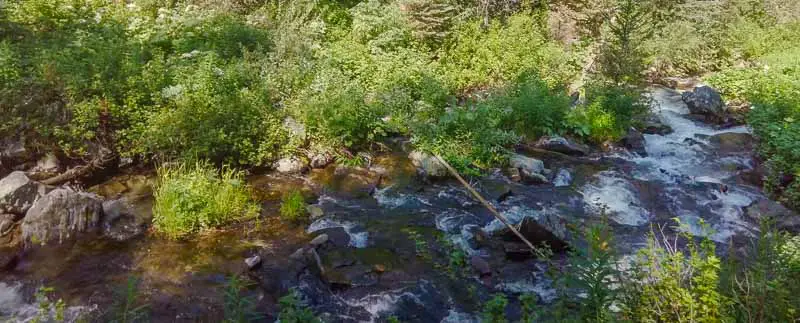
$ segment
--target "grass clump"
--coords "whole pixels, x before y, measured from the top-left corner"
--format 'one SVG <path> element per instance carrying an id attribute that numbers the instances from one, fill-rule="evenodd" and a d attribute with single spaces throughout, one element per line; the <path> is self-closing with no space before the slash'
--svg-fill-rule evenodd
<path id="1" fill-rule="evenodd" d="M 286 194 L 282 197 L 281 206 L 279 211 L 280 215 L 284 220 L 293 221 L 297 221 L 306 218 L 307 214 L 306 207 L 306 203 L 304 198 L 301 192 L 297 190 L 292 190 Z"/>
<path id="2" fill-rule="evenodd" d="M 218 170 L 208 163 L 200 162 L 193 165 L 182 164 L 175 167 L 161 168 L 158 173 L 159 180 L 154 194 L 155 198 L 153 223 L 156 230 L 171 238 L 176 239 L 194 233 L 220 226 L 231 221 L 252 218 L 257 216 L 260 209 L 259 205 L 253 201 L 250 190 L 244 180 L 242 173 L 233 169 L 225 168 Z"/>

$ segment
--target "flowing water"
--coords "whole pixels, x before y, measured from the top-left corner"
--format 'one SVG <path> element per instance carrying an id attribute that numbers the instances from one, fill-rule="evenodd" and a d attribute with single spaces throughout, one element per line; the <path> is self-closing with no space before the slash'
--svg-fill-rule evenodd
<path id="1" fill-rule="evenodd" d="M 150 302 L 153 321 L 216 321 L 221 315 L 221 289 L 227 276 L 242 273 L 242 259 L 257 253 L 263 258 L 263 267 L 246 275 L 254 284 L 249 290 L 269 319 L 274 319 L 277 298 L 294 287 L 323 319 L 334 322 L 382 321 L 392 315 L 405 322 L 477 322 L 482 303 L 499 290 L 510 295 L 533 293 L 545 304 L 556 299 L 543 263 L 534 259 L 509 257 L 496 236 L 488 243 L 476 242 L 476 229 L 502 237 L 504 228 L 455 181 L 426 182 L 417 178 L 408 160 L 396 154 L 377 158 L 369 167 L 349 168 L 332 166 L 301 178 L 258 174 L 250 179 L 265 201 L 262 224 L 242 223 L 188 242 L 171 242 L 148 236 L 124 243 L 93 241 L 31 252 L 11 274 L 0 279 L 0 314 L 20 320 L 32 317 L 32 290 L 41 285 L 55 286 L 74 312 L 93 309 L 85 304 L 108 304 L 112 289 L 130 275 L 142 278 L 142 296 Z M 757 233 L 757 226 L 745 216 L 745 207 L 766 198 L 760 190 L 742 183 L 739 175 L 753 168 L 751 150 L 719 149 L 713 136 L 728 133 L 747 134 L 747 127 L 718 130 L 690 119 L 678 93 L 656 87 L 652 92 L 655 114 L 675 131 L 667 135 L 645 135 L 646 157 L 623 152 L 579 159 L 537 154 L 552 171 L 552 185 L 528 186 L 512 182 L 498 172 L 472 182 L 514 224 L 529 216 L 563 238 L 572 239 L 572 229 L 600 221 L 605 214 L 615 234 L 620 251 L 628 254 L 643 246 L 648 232 L 663 227 L 671 233 L 677 217 L 683 225 L 679 229 L 723 243 L 733 238 L 747 238 Z M 293 187 L 306 191 L 325 215 L 300 226 L 287 225 L 276 218 L 277 196 Z M 324 232 L 338 242 L 318 250 L 324 274 L 314 264 L 294 261 L 288 256 L 313 237 Z M 492 268 L 491 278 L 479 277 L 469 268 L 469 256 L 482 256 Z M 518 315 L 519 303 L 511 296 L 511 316 Z M 146 199 L 139 203 L 141 211 L 150 208 Z M 466 266 L 453 254 L 465 254 Z"/>

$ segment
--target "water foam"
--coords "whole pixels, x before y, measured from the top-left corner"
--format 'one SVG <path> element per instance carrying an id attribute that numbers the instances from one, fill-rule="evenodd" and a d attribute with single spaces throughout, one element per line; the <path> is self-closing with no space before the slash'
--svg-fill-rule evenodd
<path id="1" fill-rule="evenodd" d="M 343 228 L 350 238 L 349 245 L 356 248 L 366 248 L 368 243 L 368 232 L 364 231 L 355 232 L 357 224 L 351 222 L 331 220 L 327 218 L 323 218 L 315 221 L 307 228 L 306 233 L 312 233 L 320 230 L 339 227 Z"/>
<path id="2" fill-rule="evenodd" d="M 583 193 L 586 205 L 590 212 L 597 214 L 607 212 L 612 220 L 621 225 L 637 226 L 645 224 L 649 221 L 650 212 L 640 206 L 640 201 L 631 183 L 624 179 L 617 176 L 615 172 L 609 171 L 599 172 L 596 176 L 596 183 L 586 185 L 583 189 Z"/>

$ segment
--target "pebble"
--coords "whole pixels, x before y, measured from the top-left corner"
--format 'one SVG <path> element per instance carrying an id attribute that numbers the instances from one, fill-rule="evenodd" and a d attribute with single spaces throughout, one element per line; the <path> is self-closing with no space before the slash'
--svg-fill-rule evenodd
<path id="1" fill-rule="evenodd" d="M 255 269 L 261 264 L 262 260 L 260 256 L 256 255 L 245 259 L 245 263 L 250 271 Z"/>

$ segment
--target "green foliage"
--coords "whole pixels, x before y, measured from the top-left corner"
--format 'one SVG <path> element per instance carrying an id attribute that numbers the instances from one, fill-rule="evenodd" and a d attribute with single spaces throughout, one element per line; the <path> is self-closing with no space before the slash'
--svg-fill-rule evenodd
<path id="1" fill-rule="evenodd" d="M 135 322 L 144 322 L 148 321 L 148 304 L 142 302 L 139 298 L 139 288 L 140 280 L 131 275 L 120 289 L 116 291 L 115 301 L 107 315 L 110 322 L 128 323 Z"/>
<path id="2" fill-rule="evenodd" d="M 601 143 L 607 141 L 615 141 L 621 138 L 630 127 L 649 112 L 649 101 L 640 90 L 633 88 L 619 87 L 608 84 L 600 83 L 587 86 L 586 93 L 586 102 L 584 106 L 571 110 L 567 118 L 567 126 L 577 135 L 589 138 L 592 142 Z"/>
<path id="3" fill-rule="evenodd" d="M 581 321 L 588 322 L 608 322 L 612 317 L 609 307 L 616 298 L 616 291 L 610 287 L 616 278 L 618 272 L 615 262 L 616 258 L 611 247 L 613 243 L 610 228 L 606 225 L 592 226 L 586 230 L 586 236 L 588 247 L 584 250 L 575 251 L 575 254 L 571 255 L 569 271 L 565 282 L 567 287 L 584 292 L 586 296 L 577 304 Z"/>
<path id="4" fill-rule="evenodd" d="M 442 0 L 406 0 L 400 3 L 400 7 L 409 23 L 412 29 L 412 33 L 414 37 L 423 42 L 433 46 L 437 45 L 447 37 L 456 14 L 457 9 L 450 1 Z"/>
<path id="5" fill-rule="evenodd" d="M 728 100 L 750 101 L 752 108 L 747 121 L 760 141 L 759 151 L 764 156 L 771 171 L 765 186 L 778 199 L 789 207 L 796 208 L 800 207 L 800 184 L 794 179 L 800 175 L 800 115 L 800 102 L 798 94 L 800 89 L 800 47 L 793 45 L 776 47 L 772 51 L 761 55 L 756 62 L 756 66 L 749 68 L 730 69 L 711 76 L 708 81 L 719 89 Z M 786 26 L 781 28 L 791 28 Z"/>
<path id="6" fill-rule="evenodd" d="M 520 323 L 533 323 L 539 321 L 540 314 L 541 310 L 537 307 L 537 296 L 534 294 L 522 294 L 519 298 L 521 305 L 521 309 L 522 313 Z"/>
<path id="7" fill-rule="evenodd" d="M 731 300 L 728 304 L 731 317 L 738 322 L 790 322 L 800 317 L 800 302 L 796 296 L 800 289 L 795 282 L 800 278 L 800 243 L 800 238 L 775 231 L 770 222 L 766 222 L 762 224 L 760 236 L 752 242 L 750 257 L 739 262 L 731 256 L 725 265 L 725 274 L 721 284 L 724 294 Z"/>
<path id="8" fill-rule="evenodd" d="M 442 73 L 448 81 L 449 87 L 459 92 L 467 92 L 503 84 L 515 80 L 523 74 L 537 71 L 547 83 L 552 86 L 563 84 L 572 79 L 576 73 L 575 63 L 561 46 L 545 38 L 538 23 L 528 15 L 519 13 L 509 17 L 505 24 L 495 20 L 487 29 L 483 29 L 478 21 L 470 20 L 456 26 L 454 32 L 445 44 L 444 51 L 441 55 Z"/>
<path id="9" fill-rule="evenodd" d="M 728 300 L 718 290 L 719 282 L 720 260 L 715 254 L 715 247 L 712 241 L 705 239 L 698 245 L 689 234 L 685 232 L 686 249 L 680 249 L 676 242 L 651 234 L 648 247 L 640 251 L 630 272 L 634 283 L 626 284 L 623 313 L 632 320 L 648 322 L 670 321 L 716 322 L 724 319 L 723 307 Z"/>
<path id="10" fill-rule="evenodd" d="M 299 293 L 295 290 L 291 290 L 288 294 L 279 299 L 280 311 L 278 319 L 282 322 L 291 323 L 315 323 L 321 321 L 316 317 L 315 317 L 312 311 L 302 303 Z"/>
<path id="11" fill-rule="evenodd" d="M 419 148 L 439 155 L 446 159 L 454 167 L 465 174 L 477 174 L 479 170 L 495 164 L 502 164 L 506 158 L 508 147 L 519 141 L 518 136 L 512 132 L 502 128 L 503 121 L 511 117 L 509 110 L 499 108 L 488 103 L 480 103 L 471 106 L 461 107 L 454 107 L 445 112 L 433 123 L 416 125 L 412 142 Z"/>
<path id="12" fill-rule="evenodd" d="M 507 298 L 502 294 L 497 294 L 484 305 L 481 322 L 488 323 L 504 323 L 508 322 L 506 315 L 506 308 L 508 304 Z"/>
<path id="13" fill-rule="evenodd" d="M 36 316 L 31 321 L 35 323 L 44 322 L 65 322 L 65 317 L 66 303 L 60 298 L 56 301 L 52 301 L 53 296 L 55 289 L 51 287 L 42 286 L 36 290 L 35 296 L 35 300 L 38 305 Z"/>
<path id="14" fill-rule="evenodd" d="M 292 221 L 304 220 L 307 216 L 306 208 L 307 204 L 304 197 L 300 191 L 293 190 L 286 193 L 282 198 L 281 204 L 279 212 L 281 217 L 285 220 Z"/>
<path id="15" fill-rule="evenodd" d="M 158 174 L 159 179 L 154 193 L 155 201 L 153 208 L 153 222 L 155 229 L 170 238 L 180 238 L 190 234 L 218 227 L 231 221 L 249 219 L 256 217 L 260 208 L 258 204 L 253 201 L 250 190 L 246 184 L 242 173 L 230 168 L 218 170 L 208 163 L 199 162 L 193 165 L 181 164 L 176 166 L 160 168 Z"/>
<path id="16" fill-rule="evenodd" d="M 257 312 L 255 300 L 254 296 L 244 296 L 242 290 L 247 286 L 236 276 L 232 276 L 226 284 L 224 295 L 224 317 L 223 322 L 228 323 L 241 323 L 258 321 L 263 318 L 263 315 Z"/>
<path id="17" fill-rule="evenodd" d="M 561 132 L 563 124 L 570 106 L 571 99 L 563 88 L 553 88 L 537 75 L 522 75 L 508 91 L 494 100 L 490 100 L 495 105 L 502 109 L 507 107 L 512 110 L 505 123 L 509 125 L 509 129 L 513 130 L 517 133 L 532 138 L 544 135 L 551 135 Z"/>
<path id="18" fill-rule="evenodd" d="M 632 84 L 637 85 L 641 84 L 644 72 L 647 66 L 645 62 L 646 54 L 643 49 L 644 42 L 652 37 L 654 24 L 653 15 L 653 8 L 648 1 L 626 0 L 615 0 L 610 12 L 605 16 L 608 32 L 605 42 L 602 44 L 598 60 L 600 64 L 601 73 L 617 84 Z"/>

